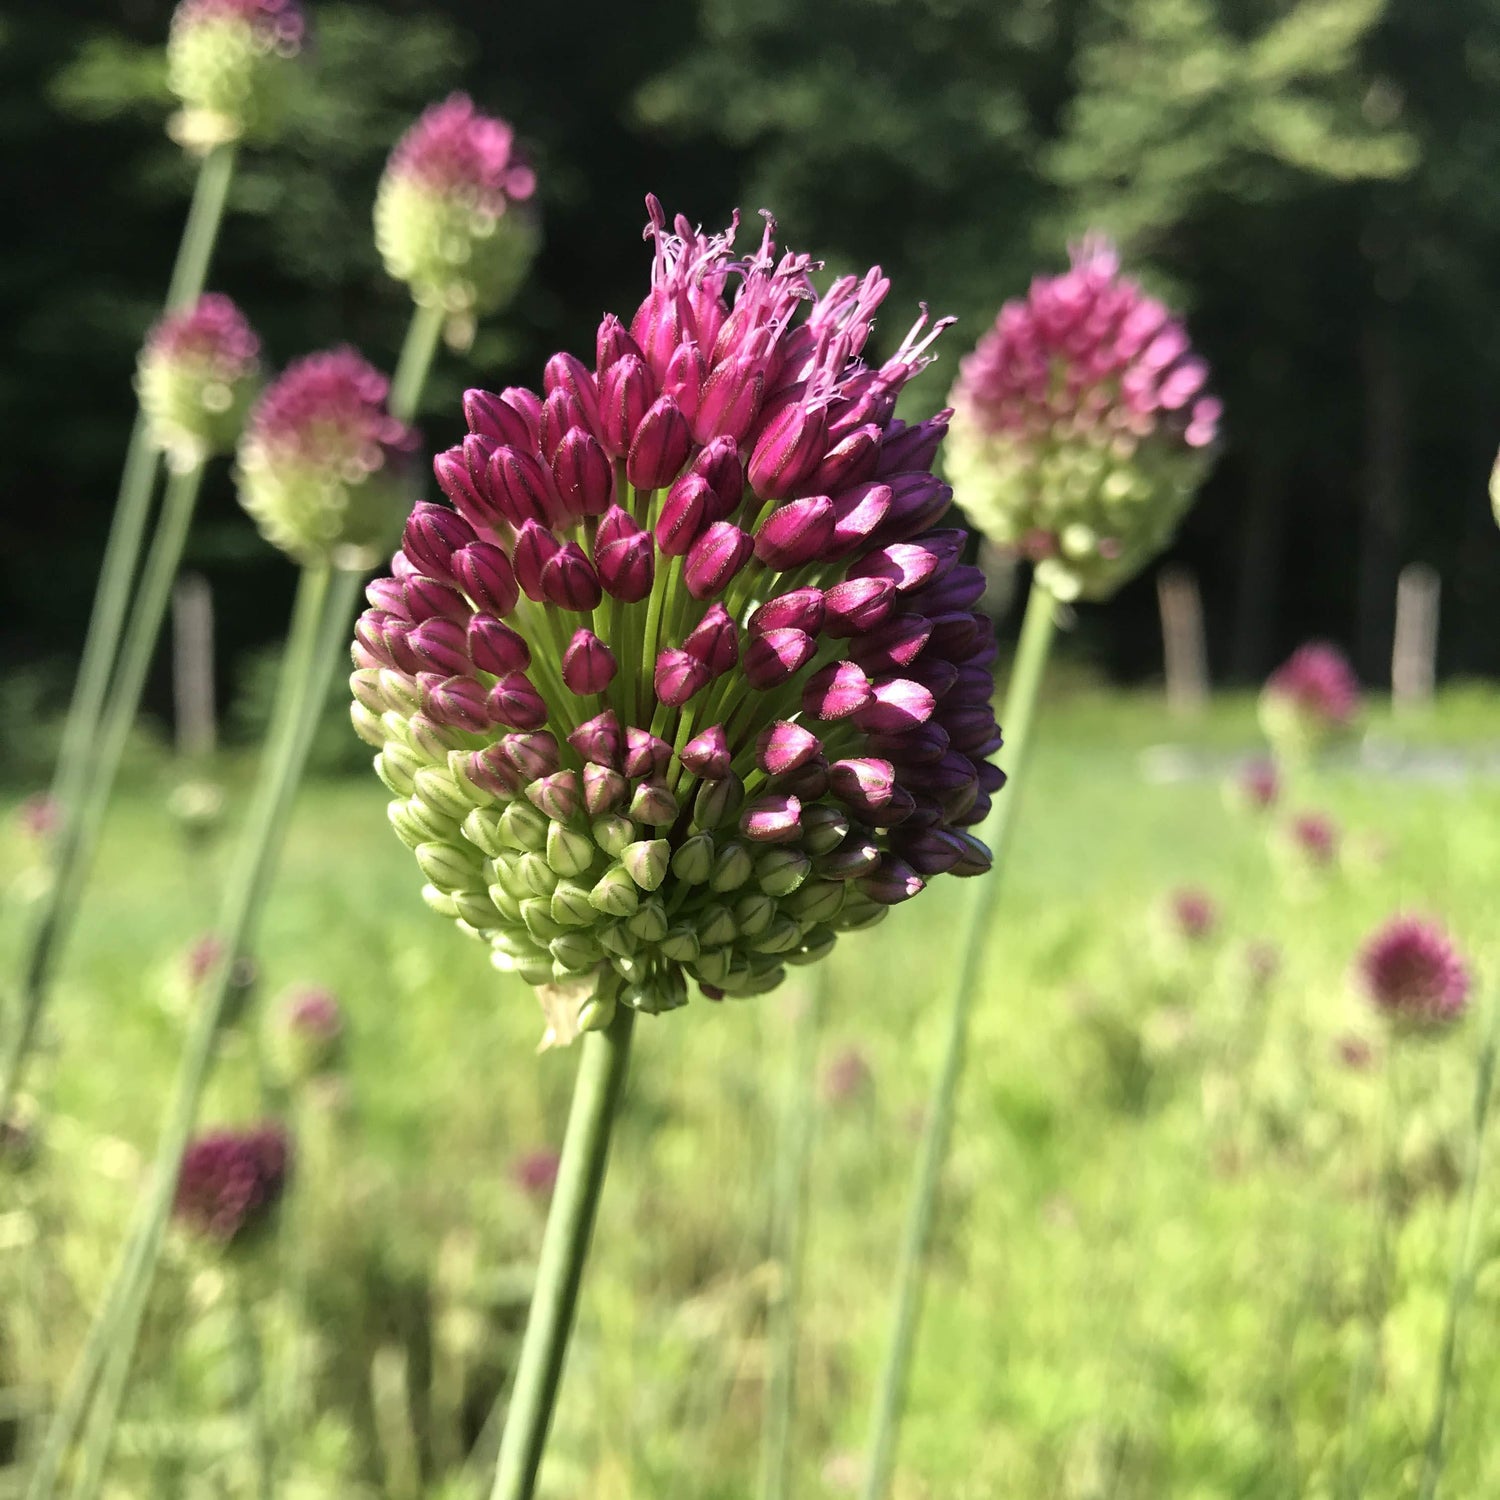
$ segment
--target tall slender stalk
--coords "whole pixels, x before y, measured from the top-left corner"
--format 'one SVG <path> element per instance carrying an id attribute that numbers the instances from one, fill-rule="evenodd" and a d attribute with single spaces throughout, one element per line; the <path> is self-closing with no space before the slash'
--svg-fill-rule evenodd
<path id="1" fill-rule="evenodd" d="M 52 784 L 52 797 L 66 808 L 80 795 L 115 662 L 115 650 L 122 629 L 149 516 L 159 457 L 150 440 L 145 419 L 138 410 L 126 453 L 118 494 Z M 166 295 L 165 308 L 170 313 L 195 300 L 203 290 L 233 173 L 236 151 L 232 143 L 213 148 L 202 160 Z"/>
<path id="2" fill-rule="evenodd" d="M 149 1179 L 116 1269 L 47 1433 L 25 1500 L 52 1500 L 65 1455 L 88 1411 L 89 1402 L 106 1361 L 131 1359 L 166 1231 L 182 1153 L 190 1137 L 233 995 L 237 962 L 254 948 L 262 914 L 273 885 L 290 813 L 332 677 L 348 646 L 351 617 L 364 574 L 321 566 L 303 570 L 272 714 L 272 724 L 251 807 L 241 832 L 215 932 L 221 947 L 220 957 L 203 982 Z M 411 320 L 398 367 L 403 379 L 388 403 L 393 414 L 405 421 L 412 416 L 437 345 L 442 323 L 420 308 Z M 124 1386 L 116 1390 L 100 1390 L 89 1441 L 111 1446 Z M 76 1488 L 79 1500 L 96 1492 Z"/>
<path id="3" fill-rule="evenodd" d="M 560 1382 L 581 1279 L 607 1163 L 609 1145 L 625 1079 L 635 1014 L 622 1005 L 607 1029 L 585 1035 L 554 1192 L 544 1233 L 535 1284 L 501 1443 L 491 1500 L 529 1500 L 533 1494 Z"/>
<path id="4" fill-rule="evenodd" d="M 792 1493 L 793 1437 L 799 1345 L 798 1331 L 807 1212 L 807 1182 L 815 1120 L 816 1065 L 825 992 L 826 963 L 816 970 L 810 995 L 803 996 L 796 1015 L 774 1171 L 771 1246 L 777 1277 L 770 1306 L 768 1333 L 769 1365 L 762 1439 L 760 1487 L 761 1500 L 787 1500 Z"/>
<path id="5" fill-rule="evenodd" d="M 928 1107 L 898 1263 L 891 1335 L 872 1414 L 863 1500 L 883 1500 L 890 1484 L 922 1301 L 927 1255 L 934 1222 L 941 1176 L 951 1137 L 958 1086 L 965 1060 L 970 1016 L 979 981 L 985 941 L 994 919 L 1032 735 L 1038 697 L 1055 632 L 1056 600 L 1033 580 L 1002 718 L 1011 784 L 998 798 L 981 834 L 994 853 L 991 873 L 972 882 L 959 943 L 961 956 L 950 1000 L 948 1030 L 940 1071 Z"/>
<path id="6" fill-rule="evenodd" d="M 93 863 L 114 783 L 136 715 L 201 487 L 203 464 L 172 474 L 119 655 L 118 670 L 97 729 L 92 762 L 75 802 L 66 806 L 52 883 L 27 944 L 18 1014 L 13 1021 L 0 1070 L 0 1121 L 9 1118 L 48 998 L 54 969 L 69 937 L 79 901 Z"/>
<path id="7" fill-rule="evenodd" d="M 1425 1452 L 1419 1500 L 1436 1500 L 1443 1467 L 1446 1427 L 1456 1381 L 1459 1326 L 1473 1286 L 1479 1203 L 1489 1111 L 1494 1087 L 1497 1053 L 1500 1048 L 1500 997 L 1491 1002 L 1489 1023 L 1477 1070 L 1468 1158 L 1466 1165 L 1463 1220 L 1451 1277 L 1438 1370 L 1437 1389 Z"/>

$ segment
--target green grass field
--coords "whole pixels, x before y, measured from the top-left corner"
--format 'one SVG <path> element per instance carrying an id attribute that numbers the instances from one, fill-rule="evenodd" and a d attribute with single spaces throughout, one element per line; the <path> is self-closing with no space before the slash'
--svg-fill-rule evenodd
<path id="1" fill-rule="evenodd" d="M 1381 765 L 1411 753 L 1400 773 L 1340 763 L 1300 790 L 1300 804 L 1329 810 L 1346 833 L 1339 869 L 1314 877 L 1267 848 L 1266 828 L 1226 809 L 1218 773 L 1162 780 L 1164 767 L 1223 765 L 1255 743 L 1253 705 L 1230 701 L 1199 725 L 1171 725 L 1155 700 L 1079 692 L 1048 704 L 977 1020 L 905 1436 L 899 1494 L 909 1500 L 1284 1500 L 1337 1494 L 1349 1371 L 1359 1352 L 1385 1085 L 1384 1038 L 1348 985 L 1350 961 L 1365 934 L 1399 907 L 1441 915 L 1479 972 L 1476 1011 L 1455 1036 L 1400 1048 L 1394 1082 L 1402 1105 L 1396 1250 L 1362 1463 L 1370 1500 L 1415 1495 L 1450 1269 L 1475 1065 L 1500 963 L 1495 884 L 1500 862 L 1500 698 L 1456 692 L 1421 726 L 1377 726 Z M 492 1439 L 483 1422 L 515 1353 L 545 1207 L 516 1182 L 518 1156 L 559 1142 L 573 1063 L 566 1051 L 535 1056 L 541 1016 L 528 991 L 421 905 L 415 864 L 388 829 L 374 776 L 306 787 L 265 932 L 258 1009 L 230 1035 L 204 1121 L 246 1120 L 282 1099 L 261 1023 L 290 985 L 328 985 L 348 1012 L 348 1059 L 339 1083 L 294 1097 L 300 1171 L 275 1239 L 228 1268 L 174 1240 L 132 1386 L 113 1496 L 248 1495 L 234 1288 L 259 1301 L 274 1425 L 292 1458 L 287 1497 L 469 1496 Z M 957 915 L 957 882 L 945 882 L 774 995 L 643 1021 L 544 1486 L 556 1500 L 740 1500 L 753 1494 L 765 1365 L 768 1191 L 794 1013 L 825 974 L 824 1064 L 856 1048 L 870 1069 L 866 1085 L 819 1105 L 810 1201 L 795 1495 L 848 1493 L 886 1327 L 886 1298 L 921 1108 L 936 1066 Z M 66 1375 L 137 1192 L 190 999 L 184 952 L 211 922 L 222 846 L 191 849 L 151 784 L 121 798 L 55 1007 L 36 1086 L 43 1113 L 34 1165 L 0 1182 L 0 1440 L 25 1445 Z M 1488 1194 L 1444 1492 L 1455 1500 L 1499 1494 L 1500 1191 Z M 1175 937 L 1161 910 L 1168 891 L 1201 885 L 1223 908 L 1219 932 L 1197 947 Z M 25 848 L 12 836 L 1 973 L 11 974 L 29 881 Z M 1281 972 L 1261 994 L 1249 980 L 1246 945 L 1263 938 L 1281 950 Z M 1348 1065 L 1340 1041 L 1372 1042 L 1371 1066 Z M 232 820 L 247 768 L 229 766 Z"/>

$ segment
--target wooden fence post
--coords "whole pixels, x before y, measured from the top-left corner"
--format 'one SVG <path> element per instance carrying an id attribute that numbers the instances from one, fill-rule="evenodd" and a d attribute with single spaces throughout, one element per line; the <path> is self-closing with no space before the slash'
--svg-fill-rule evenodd
<path id="1" fill-rule="evenodd" d="M 204 576 L 195 573 L 182 575 L 173 592 L 173 649 L 175 726 L 178 753 L 187 760 L 211 755 L 216 745 L 213 606 L 210 586 Z"/>
<path id="2" fill-rule="evenodd" d="M 1441 580 L 1436 570 L 1426 564 L 1414 563 L 1404 568 L 1398 577 L 1391 682 L 1393 708 L 1399 712 L 1421 711 L 1430 705 L 1434 691 L 1439 623 Z"/>
<path id="3" fill-rule="evenodd" d="M 1167 703 L 1171 713 L 1181 717 L 1196 717 L 1205 709 L 1209 694 L 1209 674 L 1201 598 L 1196 580 L 1191 571 L 1169 566 L 1158 573 L 1158 599 L 1162 626 Z"/>

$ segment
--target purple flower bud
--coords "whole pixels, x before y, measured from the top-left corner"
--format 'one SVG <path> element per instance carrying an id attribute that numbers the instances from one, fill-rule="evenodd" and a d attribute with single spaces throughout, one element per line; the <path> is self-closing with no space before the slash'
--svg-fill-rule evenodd
<path id="1" fill-rule="evenodd" d="M 453 570 L 454 552 L 477 540 L 472 527 L 452 512 L 433 504 L 419 503 L 409 517 L 403 534 L 402 551 L 426 573 L 446 583 L 462 583 Z"/>
<path id="2" fill-rule="evenodd" d="M 900 678 L 889 678 L 874 683 L 872 701 L 856 713 L 855 722 L 859 727 L 873 733 L 897 733 L 924 723 L 931 717 L 936 705 L 931 692 L 914 681 Z"/>
<path id="3" fill-rule="evenodd" d="M 683 578 L 689 592 L 695 599 L 704 600 L 722 592 L 728 582 L 744 567 L 754 549 L 752 539 L 746 532 L 728 522 L 715 522 L 697 539 L 687 555 Z"/>
<path id="4" fill-rule="evenodd" d="M 953 413 L 952 409 L 944 409 L 927 421 L 911 425 L 893 422 L 884 435 L 875 472 L 882 476 L 903 472 L 930 470 L 943 440 L 946 436 Z"/>
<path id="5" fill-rule="evenodd" d="M 654 671 L 654 690 L 658 700 L 672 707 L 679 707 L 708 685 L 712 676 L 704 664 L 684 650 L 669 647 L 658 655 Z"/>
<path id="6" fill-rule="evenodd" d="M 807 487 L 815 493 L 831 494 L 862 485 L 874 476 L 880 449 L 880 429 L 871 422 L 855 428 L 836 443 L 807 481 Z"/>
<path id="7" fill-rule="evenodd" d="M 964 565 L 952 568 L 940 579 L 911 594 L 909 602 L 912 607 L 934 615 L 972 609 L 985 592 L 987 581 L 980 568 Z"/>
<path id="8" fill-rule="evenodd" d="M 777 628 L 795 628 L 815 637 L 823 630 L 825 619 L 825 596 L 822 590 L 812 587 L 805 587 L 771 598 L 757 608 L 750 618 L 747 628 L 751 635 L 760 635 Z"/>
<path id="9" fill-rule="evenodd" d="M 681 345 L 676 349 L 668 363 L 664 377 L 664 393 L 673 397 L 684 417 L 691 421 L 698 409 L 703 385 L 708 373 L 707 363 L 701 351 L 695 343 L 689 342 Z"/>
<path id="10" fill-rule="evenodd" d="M 826 560 L 837 560 L 861 548 L 880 530 L 892 511 L 893 497 L 890 487 L 882 483 L 867 483 L 841 492 L 833 496 L 834 520 L 831 536 L 824 553 Z"/>
<path id="11" fill-rule="evenodd" d="M 625 773 L 632 778 L 660 775 L 668 769 L 672 755 L 672 747 L 659 737 L 632 725 L 626 731 Z"/>
<path id="12" fill-rule="evenodd" d="M 582 802 L 578 774 L 571 770 L 561 770 L 536 778 L 526 788 L 527 799 L 548 818 L 560 823 L 567 823 L 576 815 Z"/>
<path id="13" fill-rule="evenodd" d="M 491 543 L 479 541 L 468 544 L 453 555 L 452 570 L 455 582 L 463 589 L 476 608 L 498 617 L 509 615 L 514 608 L 519 597 L 519 588 L 509 559 L 502 549 Z"/>
<path id="14" fill-rule="evenodd" d="M 290 1146 L 286 1133 L 279 1125 L 265 1124 L 249 1130 L 221 1130 L 202 1135 L 189 1144 L 180 1161 L 172 1214 L 194 1233 L 225 1246 L 247 1238 L 265 1223 L 283 1195 L 290 1168 Z"/>
<path id="15" fill-rule="evenodd" d="M 549 360 L 544 368 L 543 389 L 550 395 L 557 392 L 565 392 L 582 412 L 584 421 L 591 432 L 597 432 L 599 425 L 599 405 L 598 388 L 594 375 L 582 361 L 570 354 L 558 353 Z"/>
<path id="16" fill-rule="evenodd" d="M 821 556 L 832 538 L 834 519 L 833 503 L 825 496 L 815 496 L 792 501 L 773 512 L 755 535 L 754 554 L 769 567 L 782 571 L 803 566 Z"/>
<path id="17" fill-rule="evenodd" d="M 804 689 L 802 701 L 803 710 L 812 717 L 831 722 L 848 718 L 862 710 L 873 701 L 872 685 L 864 672 L 853 662 L 831 663 L 813 674 Z"/>
<path id="18" fill-rule="evenodd" d="M 637 525 L 632 517 L 620 507 L 614 505 L 600 522 L 594 545 L 594 562 L 602 588 L 613 597 L 628 603 L 635 603 L 649 595 L 655 576 L 655 555 L 651 537 Z"/>
<path id="19" fill-rule="evenodd" d="M 767 727 L 757 738 L 756 747 L 757 764 L 770 775 L 781 776 L 804 767 L 821 754 L 822 746 L 818 737 L 801 725 L 784 720 Z"/>
<path id="20" fill-rule="evenodd" d="M 824 408 L 792 403 L 780 410 L 765 425 L 756 443 L 747 468 L 747 478 L 755 492 L 762 500 L 790 498 L 816 470 L 824 458 L 828 447 L 827 416 Z"/>
<path id="21" fill-rule="evenodd" d="M 404 581 L 403 590 L 408 615 L 415 623 L 442 617 L 464 627 L 473 611 L 461 593 L 431 578 L 413 574 Z"/>
<path id="22" fill-rule="evenodd" d="M 463 396 L 463 411 L 471 434 L 491 440 L 495 445 L 505 444 L 524 448 L 534 437 L 525 418 L 497 394 L 472 388 Z"/>
<path id="23" fill-rule="evenodd" d="M 896 543 L 868 554 L 856 562 L 850 569 L 850 579 L 876 578 L 889 580 L 899 592 L 908 593 L 941 576 L 954 563 L 952 558 L 945 559 L 930 543 Z"/>
<path id="24" fill-rule="evenodd" d="M 811 660 L 817 650 L 816 640 L 805 632 L 794 628 L 779 628 L 752 637 L 744 651 L 743 670 L 751 686 L 760 690 L 768 689 L 786 681 Z"/>
<path id="25" fill-rule="evenodd" d="M 623 458 L 628 453 L 636 432 L 657 394 L 655 380 L 645 361 L 638 356 L 626 353 L 610 367 L 601 382 L 600 399 L 601 440 L 610 457 Z"/>
<path id="26" fill-rule="evenodd" d="M 826 617 L 825 628 L 827 634 L 836 639 L 857 636 L 878 626 L 892 611 L 896 594 L 895 585 L 887 579 L 870 577 L 847 580 L 829 590 L 825 596 Z"/>
<path id="27" fill-rule="evenodd" d="M 601 601 L 604 593 L 598 576 L 578 542 L 568 542 L 545 561 L 541 568 L 540 586 L 543 599 L 561 608 L 582 613 L 591 612 Z"/>
<path id="28" fill-rule="evenodd" d="M 616 675 L 617 663 L 613 652 L 589 629 L 579 629 L 574 635 L 563 657 L 561 672 L 565 684 L 570 691 L 581 696 L 604 692 Z"/>
<path id="29" fill-rule="evenodd" d="M 539 601 L 543 598 L 542 574 L 544 565 L 561 551 L 561 544 L 552 533 L 536 522 L 528 520 L 518 526 L 516 539 L 510 560 L 520 589 L 531 599 Z"/>
<path id="30" fill-rule="evenodd" d="M 725 731 L 721 725 L 714 725 L 690 740 L 680 753 L 680 758 L 684 766 L 695 775 L 710 780 L 717 780 L 727 775 L 731 767 L 732 755 Z"/>
<path id="31" fill-rule="evenodd" d="M 551 460 L 551 474 L 555 491 L 563 506 L 565 518 L 570 521 L 581 516 L 603 516 L 614 502 L 614 470 L 597 439 L 589 432 L 575 426 L 564 434 Z"/>
<path id="32" fill-rule="evenodd" d="M 882 905 L 893 905 L 914 897 L 924 889 L 926 883 L 908 863 L 895 855 L 882 855 L 879 868 L 873 873 L 861 878 L 860 885 L 865 894 Z"/>
<path id="33" fill-rule="evenodd" d="M 692 426 L 694 440 L 705 444 L 715 435 L 725 436 L 738 444 L 747 434 L 759 414 L 764 390 L 764 363 L 754 356 L 738 355 L 719 362 L 709 373 L 703 385 Z"/>
<path id="34" fill-rule="evenodd" d="M 482 495 L 474 480 L 463 447 L 455 447 L 437 455 L 433 461 L 434 474 L 440 488 L 463 517 L 475 526 L 489 526 L 498 516 L 498 512 L 486 495 Z"/>
<path id="35" fill-rule="evenodd" d="M 422 668 L 445 676 L 466 673 L 470 667 L 466 629 L 453 621 L 440 617 L 433 617 L 413 626 L 406 634 L 406 644 Z"/>
<path id="36" fill-rule="evenodd" d="M 932 622 L 918 614 L 893 615 L 852 642 L 850 656 L 869 674 L 889 673 L 910 666 L 931 638 L 933 630 Z"/>
<path id="37" fill-rule="evenodd" d="M 502 446 L 491 452 L 486 469 L 488 490 L 504 519 L 515 527 L 531 522 L 544 527 L 559 524 L 563 513 L 562 506 L 552 489 L 549 472 L 539 459 L 519 449 Z"/>
<path id="38" fill-rule="evenodd" d="M 425 713 L 438 724 L 471 732 L 480 732 L 491 723 L 484 687 L 468 677 L 458 676 L 436 679 L 430 674 L 423 674 L 419 680 L 422 686 L 422 706 Z"/>
<path id="39" fill-rule="evenodd" d="M 690 655 L 701 661 L 715 680 L 731 670 L 739 663 L 740 654 L 737 628 L 722 604 L 714 602 L 705 613 L 703 618 L 684 640 L 683 649 Z"/>
<path id="40" fill-rule="evenodd" d="M 489 692 L 487 706 L 494 722 L 519 730 L 540 729 L 548 720 L 547 705 L 523 673 L 513 672 L 501 678 Z"/>
<path id="41" fill-rule="evenodd" d="M 630 786 L 623 775 L 606 765 L 590 761 L 583 767 L 583 780 L 585 805 L 591 818 L 597 818 L 611 811 L 623 801 Z"/>
<path id="42" fill-rule="evenodd" d="M 606 710 L 581 725 L 568 736 L 568 743 L 586 763 L 592 763 L 617 770 L 621 768 L 624 749 L 624 740 L 618 718 L 612 710 Z"/>
<path id="43" fill-rule="evenodd" d="M 706 527 L 710 508 L 716 501 L 708 481 L 691 472 L 677 480 L 668 492 L 655 528 L 657 546 L 665 557 L 684 556 Z"/>
<path id="44" fill-rule="evenodd" d="M 798 797 L 777 793 L 761 796 L 746 804 L 741 814 L 739 825 L 741 832 L 756 842 L 782 843 L 795 839 L 800 831 L 801 803 Z"/>
<path id="45" fill-rule="evenodd" d="M 664 394 L 654 402 L 640 421 L 630 445 L 626 466 L 627 477 L 637 489 L 654 490 L 666 484 L 678 474 L 689 457 L 692 441 L 687 422 L 673 398 Z"/>
<path id="46" fill-rule="evenodd" d="M 944 873 L 954 868 L 968 853 L 964 840 L 956 833 L 939 828 L 927 828 L 898 836 L 897 841 L 901 854 L 916 872 L 924 876 Z"/>
<path id="47" fill-rule="evenodd" d="M 693 461 L 691 472 L 705 480 L 713 493 L 713 501 L 709 506 L 708 517 L 710 521 L 732 519 L 743 503 L 745 490 L 743 463 L 735 441 L 725 434 L 708 442 Z"/>

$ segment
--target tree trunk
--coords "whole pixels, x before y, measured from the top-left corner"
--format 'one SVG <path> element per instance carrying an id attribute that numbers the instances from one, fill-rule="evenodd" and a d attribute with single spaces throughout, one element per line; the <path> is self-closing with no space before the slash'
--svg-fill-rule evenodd
<path id="1" fill-rule="evenodd" d="M 1239 587 L 1236 601 L 1231 673 L 1235 681 L 1257 682 L 1268 673 L 1275 644 L 1271 634 L 1276 611 L 1284 514 L 1285 465 L 1267 442 L 1254 445 L 1248 456 L 1245 511 L 1239 550 Z"/>
<path id="2" fill-rule="evenodd" d="M 1356 655 L 1362 675 L 1370 682 L 1382 681 L 1391 658 L 1396 581 L 1401 563 L 1404 477 L 1407 449 L 1407 407 L 1397 342 L 1387 317 L 1377 314 L 1366 326 L 1361 351 L 1365 399 L 1365 468 L 1362 476 L 1363 508 L 1359 553 Z"/>

